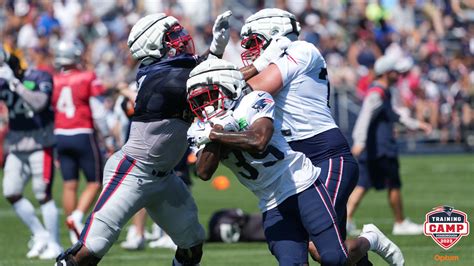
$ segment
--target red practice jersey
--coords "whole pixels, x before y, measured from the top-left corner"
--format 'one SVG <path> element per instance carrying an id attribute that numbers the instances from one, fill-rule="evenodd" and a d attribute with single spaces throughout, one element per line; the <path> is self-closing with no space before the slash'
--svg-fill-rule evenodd
<path id="1" fill-rule="evenodd" d="M 105 89 L 97 78 L 94 72 L 90 71 L 71 70 L 54 74 L 54 87 L 52 101 L 53 106 L 55 110 L 55 134 L 71 135 L 83 133 L 89 133 L 93 132 L 93 121 L 92 114 L 89 102 L 90 97 L 96 96 L 102 94 Z"/>

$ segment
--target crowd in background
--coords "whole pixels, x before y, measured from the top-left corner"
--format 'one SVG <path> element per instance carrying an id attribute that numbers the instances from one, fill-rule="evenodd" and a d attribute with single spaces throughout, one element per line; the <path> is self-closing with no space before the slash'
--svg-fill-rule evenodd
<path id="1" fill-rule="evenodd" d="M 265 7 L 277 7 L 295 13 L 302 28 L 300 38 L 315 44 L 326 58 L 332 91 L 350 93 L 356 100 L 361 101 L 375 75 L 373 69 L 375 59 L 384 54 L 411 58 L 409 67 L 395 90 L 394 107 L 429 122 L 433 128 L 433 137 L 444 143 L 451 141 L 459 142 L 464 141 L 464 133 L 474 128 L 474 2 L 459 0 L 389 0 L 381 1 L 341 0 L 175 0 L 0 0 L 0 37 L 5 49 L 21 58 L 23 66 L 54 72 L 53 58 L 54 46 L 59 39 L 78 39 L 84 44 L 83 67 L 94 70 L 109 90 L 100 100 L 94 115 L 98 119 L 109 150 L 119 148 L 123 143 L 128 121 L 120 108 L 121 98 L 115 89 L 120 82 L 133 83 L 138 65 L 130 56 L 127 44 L 128 31 L 140 17 L 150 13 L 163 12 L 175 16 L 190 33 L 193 38 L 197 53 L 201 54 L 207 49 L 212 39 L 212 27 L 215 17 L 221 12 L 229 9 L 233 11 L 231 38 L 223 58 L 241 66 L 240 28 L 247 17 L 255 11 Z M 3 128 L 7 120 L 5 107 L 1 107 Z"/>

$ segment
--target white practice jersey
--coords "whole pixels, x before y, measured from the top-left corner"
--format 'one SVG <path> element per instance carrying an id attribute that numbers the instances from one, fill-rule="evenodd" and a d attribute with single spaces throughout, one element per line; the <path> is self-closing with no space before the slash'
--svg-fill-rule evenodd
<path id="1" fill-rule="evenodd" d="M 252 191 L 259 199 L 259 208 L 263 212 L 276 207 L 287 198 L 304 190 L 314 183 L 320 172 L 320 168 L 315 167 L 309 159 L 302 153 L 293 151 L 289 146 L 281 134 L 278 122 L 276 122 L 274 132 L 266 150 L 261 153 L 249 153 L 244 151 L 233 149 L 221 160 L 223 164 L 233 171 L 241 183 Z M 265 92 L 254 91 L 243 97 L 234 110 L 233 115 L 240 127 L 240 131 L 246 130 L 259 118 L 268 118 L 274 120 L 274 101 L 271 95 Z M 188 132 L 188 135 L 192 135 L 192 133 L 200 123 L 195 123 Z"/>
<path id="2" fill-rule="evenodd" d="M 282 132 L 287 141 L 301 140 L 306 139 L 333 128 L 337 127 L 330 110 L 329 103 L 330 88 L 327 74 L 326 63 L 320 52 L 313 44 L 303 41 L 296 41 L 291 43 L 283 57 L 272 62 L 278 67 L 282 75 L 283 87 L 281 91 L 274 97 L 276 104 L 275 116 L 276 120 L 282 121 Z"/>

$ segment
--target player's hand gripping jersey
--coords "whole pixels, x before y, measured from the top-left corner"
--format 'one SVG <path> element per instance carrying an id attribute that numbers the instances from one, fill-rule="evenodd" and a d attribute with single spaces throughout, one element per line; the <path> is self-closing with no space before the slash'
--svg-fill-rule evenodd
<path id="1" fill-rule="evenodd" d="M 234 149 L 229 150 L 221 160 L 224 164 L 236 174 L 240 182 L 254 192 L 259 199 L 259 207 L 262 212 L 266 211 L 275 207 L 287 198 L 304 190 L 313 184 L 319 174 L 320 169 L 313 166 L 310 160 L 305 157 L 302 153 L 296 152 L 291 149 L 281 134 L 279 125 L 275 124 L 275 130 L 269 143 L 265 151 L 261 153 L 250 153 Z M 269 93 L 253 91 L 242 98 L 234 110 L 233 115 L 239 125 L 241 131 L 248 129 L 255 121 L 261 118 L 267 118 L 274 120 L 274 101 Z M 200 130 L 205 126 L 204 123 L 199 121 L 194 123 L 188 132 L 188 138 L 192 138 L 196 131 Z M 192 148 L 198 150 L 196 146 Z"/>
<path id="2" fill-rule="evenodd" d="M 47 95 L 47 101 L 42 107 L 35 111 L 33 107 L 20 95 L 15 91 L 11 90 L 10 85 L 4 79 L 0 79 L 0 100 L 4 101 L 8 108 L 9 122 L 9 133 L 7 138 L 9 151 L 13 152 L 18 151 L 31 151 L 52 146 L 54 142 L 53 128 L 54 116 L 50 103 L 50 99 L 52 92 L 53 83 L 52 78 L 48 73 L 31 69 L 27 69 L 21 82 L 26 90 L 38 93 L 43 93 Z"/>
<path id="3" fill-rule="evenodd" d="M 95 73 L 90 71 L 71 70 L 59 73 L 54 76 L 54 88 L 52 103 L 55 109 L 55 134 L 71 135 L 85 133 L 92 133 L 94 128 L 92 114 L 90 107 L 89 98 L 100 95 L 104 89 L 101 83 L 96 77 Z"/>
<path id="4" fill-rule="evenodd" d="M 334 120 L 331 115 L 329 104 L 330 87 L 327 75 L 326 63 L 320 52 L 313 44 L 303 41 L 295 41 L 290 44 L 285 53 L 284 56 L 272 62 L 278 67 L 282 75 L 283 87 L 281 91 L 274 97 L 276 104 L 275 116 L 276 120 L 282 120 L 282 133 L 285 137 L 287 141 L 306 139 L 333 128 L 337 127 Z"/>

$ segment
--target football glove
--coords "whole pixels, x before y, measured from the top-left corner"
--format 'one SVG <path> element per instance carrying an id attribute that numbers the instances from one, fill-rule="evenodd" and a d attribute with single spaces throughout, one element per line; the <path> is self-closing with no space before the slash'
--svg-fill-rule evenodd
<path id="1" fill-rule="evenodd" d="M 238 123 L 233 116 L 233 111 L 229 110 L 230 111 L 227 111 L 223 114 L 210 119 L 210 122 L 214 125 L 218 125 L 222 126 L 224 131 L 235 131 L 233 132 L 239 131 L 240 128 Z"/>
<path id="2" fill-rule="evenodd" d="M 213 55 L 218 56 L 222 56 L 227 45 L 230 37 L 229 17 L 232 15 L 232 11 L 228 10 L 217 17 L 213 26 L 213 39 L 210 47 L 210 51 Z"/>
<path id="3" fill-rule="evenodd" d="M 254 67 L 256 68 L 258 72 L 260 72 L 268 66 L 273 60 L 277 59 L 282 56 L 282 55 L 288 47 L 291 42 L 288 38 L 283 36 L 279 36 L 271 40 L 270 44 L 268 46 L 263 52 L 253 63 Z"/>
<path id="4" fill-rule="evenodd" d="M 193 123 L 189 129 L 188 132 L 188 137 L 187 137 L 189 145 L 198 147 L 204 145 L 210 142 L 209 135 L 212 129 L 212 127 L 209 122 L 204 122 L 198 121 L 194 123 Z"/>
<path id="5" fill-rule="evenodd" d="M 21 83 L 15 76 L 14 73 L 10 67 L 6 64 L 2 64 L 0 67 L 0 78 L 5 79 L 9 85 L 9 89 L 12 91 L 15 91 L 17 86 Z"/>
<path id="6" fill-rule="evenodd" d="M 0 67 L 0 78 L 4 79 L 9 83 L 15 79 L 17 79 L 16 78 L 13 71 L 12 70 L 9 66 L 10 65 L 3 63 Z"/>

